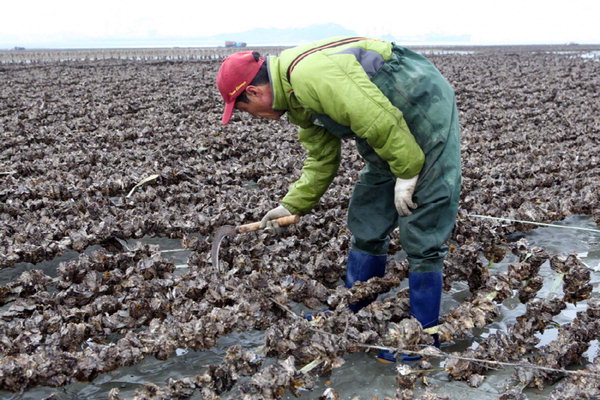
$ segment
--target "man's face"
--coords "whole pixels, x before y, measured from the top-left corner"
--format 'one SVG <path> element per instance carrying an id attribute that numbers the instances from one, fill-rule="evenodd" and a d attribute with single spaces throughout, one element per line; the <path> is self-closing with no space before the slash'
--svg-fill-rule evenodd
<path id="1" fill-rule="evenodd" d="M 276 120 L 280 118 L 283 112 L 272 108 L 273 101 L 273 97 L 269 83 L 264 85 L 256 86 L 248 86 L 246 89 L 246 94 L 249 101 L 248 103 L 242 102 L 237 102 L 235 106 L 238 110 L 251 114 L 253 116 Z"/>

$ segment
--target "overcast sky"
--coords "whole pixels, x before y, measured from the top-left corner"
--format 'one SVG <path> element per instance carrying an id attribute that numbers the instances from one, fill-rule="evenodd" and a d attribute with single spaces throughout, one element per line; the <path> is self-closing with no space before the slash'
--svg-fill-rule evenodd
<path id="1" fill-rule="evenodd" d="M 238 32 L 255 28 L 269 28 L 302 27 L 314 24 L 336 23 L 354 31 L 360 35 L 393 35 L 399 43 L 431 34 L 454 36 L 470 34 L 471 44 L 600 43 L 600 30 L 599 26 L 600 0 L 512 0 L 496 1 L 474 0 L 454 1 L 442 0 L 384 1 L 358 2 L 359 6 L 349 6 L 356 3 L 348 0 L 307 0 L 297 1 L 275 0 L 223 0 L 152 0 L 142 1 L 120 0 L 87 1 L 77 0 L 2 0 L 0 7 L 0 48 L 19 46 L 39 47 L 59 43 L 66 47 L 73 38 L 88 39 L 118 38 L 135 39 L 170 37 L 195 37 Z"/>

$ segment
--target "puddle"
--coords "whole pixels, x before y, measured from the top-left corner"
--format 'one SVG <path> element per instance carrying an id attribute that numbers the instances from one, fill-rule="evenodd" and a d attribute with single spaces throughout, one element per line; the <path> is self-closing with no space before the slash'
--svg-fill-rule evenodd
<path id="1" fill-rule="evenodd" d="M 320 378 L 313 391 L 302 395 L 300 399 L 313 399 L 321 395 L 327 387 L 333 387 L 340 395 L 342 399 L 350 399 L 358 395 L 362 399 L 390 397 L 395 398 L 396 386 L 396 367 L 376 362 L 373 354 L 356 353 L 345 356 L 346 363 L 339 368 L 333 370 L 332 376 Z M 526 237 L 530 245 L 543 247 L 550 255 L 576 253 L 587 265 L 597 267 L 600 263 L 600 233 L 553 227 L 542 227 L 529 232 Z M 484 383 L 478 388 L 470 388 L 465 381 L 449 381 L 446 373 L 442 372 L 431 374 L 430 379 L 432 391 L 449 395 L 451 400 L 495 400 L 510 387 L 515 385 L 512 379 L 513 368 L 506 368 L 495 371 L 488 371 Z M 464 340 L 442 348 L 445 352 L 462 351 L 500 329 L 504 330 L 525 312 L 525 306 L 516 298 L 509 298 L 501 306 L 502 315 L 500 320 L 474 332 L 474 337 L 469 340 Z M 442 295 L 442 313 L 458 305 L 469 294 L 467 285 L 462 282 L 454 283 L 451 290 Z M 541 266 L 540 272 L 545 278 L 544 285 L 537 295 L 542 298 L 551 295 L 551 289 L 555 289 L 560 296 L 563 287 L 553 288 L 556 275 L 550 268 L 549 261 Z M 561 324 L 572 322 L 576 312 L 585 310 L 588 304 L 584 301 L 574 306 L 570 303 L 566 309 L 553 320 Z M 573 216 L 555 224 L 566 226 L 584 227 L 590 229 L 598 229 L 590 216 Z M 549 384 L 543 391 L 529 388 L 522 391 L 531 400 L 540 400 L 547 399 L 554 386 Z M 493 266 L 492 273 L 506 270 L 509 263 L 518 262 L 517 257 L 508 253 L 505 259 Z M 537 335 L 540 339 L 540 346 L 547 344 L 557 337 L 558 331 L 555 327 Z M 584 355 L 591 361 L 599 349 L 598 342 L 593 340 Z M 600 279 L 600 272 L 594 271 L 591 280 L 594 285 L 594 297 L 600 296 L 598 286 Z M 444 360 L 432 362 L 434 368 L 444 368 Z M 415 391 L 416 397 L 424 392 L 422 388 Z M 289 394 L 286 399 L 290 400 L 297 398 Z M 405 287 L 407 282 L 403 282 L 401 287 Z"/>
<path id="2" fill-rule="evenodd" d="M 600 61 L 600 50 L 595 50 L 597 51 L 591 51 L 581 54 L 581 57 L 584 58 L 588 59 L 592 59 L 596 61 Z"/>

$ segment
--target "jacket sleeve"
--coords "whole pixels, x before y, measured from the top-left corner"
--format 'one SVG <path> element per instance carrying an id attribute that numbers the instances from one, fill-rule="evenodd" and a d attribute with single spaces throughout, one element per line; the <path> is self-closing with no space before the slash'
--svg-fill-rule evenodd
<path id="1" fill-rule="evenodd" d="M 359 136 L 364 138 L 380 157 L 387 161 L 393 174 L 397 177 L 407 179 L 415 176 L 421 171 L 425 158 L 423 152 L 410 131 L 400 110 L 394 106 L 369 78 L 365 71 L 351 54 L 324 55 L 314 54 L 315 59 L 302 62 L 295 68 L 293 78 L 294 92 L 299 101 L 316 113 L 328 115 L 341 125 L 347 126 Z"/>
<path id="2" fill-rule="evenodd" d="M 341 144 L 340 139 L 318 126 L 312 126 L 299 129 L 299 140 L 308 153 L 308 157 L 305 159 L 300 178 L 291 186 L 288 192 L 281 202 L 292 214 L 307 214 L 318 202 L 333 180 L 338 170 L 340 162 Z"/>

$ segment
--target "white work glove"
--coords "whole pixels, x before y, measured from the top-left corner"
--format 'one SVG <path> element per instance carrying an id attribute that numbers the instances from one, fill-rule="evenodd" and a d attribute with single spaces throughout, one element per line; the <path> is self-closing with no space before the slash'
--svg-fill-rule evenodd
<path id="1" fill-rule="evenodd" d="M 418 206 L 413 202 L 412 198 L 418 178 L 418 175 L 414 177 L 409 179 L 405 179 L 397 178 L 394 193 L 395 191 L 394 199 L 395 205 L 398 212 L 401 216 L 411 215 L 413 213 L 409 209 L 414 209 Z"/>
<path id="2" fill-rule="evenodd" d="M 279 232 L 279 225 L 275 222 L 270 221 L 278 218 L 293 215 L 283 206 L 281 205 L 267 212 L 261 220 L 260 225 L 260 229 L 275 230 L 275 232 Z"/>

